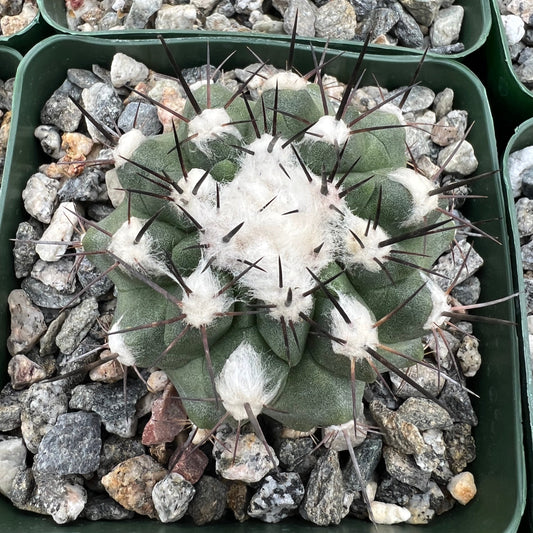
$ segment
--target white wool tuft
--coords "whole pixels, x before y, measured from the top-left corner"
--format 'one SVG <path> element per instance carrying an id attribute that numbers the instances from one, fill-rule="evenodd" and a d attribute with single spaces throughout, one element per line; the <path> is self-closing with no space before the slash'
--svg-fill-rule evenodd
<path id="1" fill-rule="evenodd" d="M 108 342 L 109 350 L 113 353 L 117 354 L 118 356 L 117 360 L 122 364 L 126 366 L 135 366 L 135 356 L 131 350 L 127 345 L 124 338 L 125 334 L 121 333 L 113 334 L 113 332 L 121 330 L 120 323 L 123 317 L 122 315 L 113 325 L 109 331 Z"/>
<path id="2" fill-rule="evenodd" d="M 216 183 L 211 174 L 207 174 L 204 179 L 205 170 L 197 168 L 193 168 L 188 173 L 187 178 L 183 177 L 178 181 L 177 185 L 184 192 L 180 193 L 173 189 L 171 193 L 171 198 L 176 206 L 182 206 L 194 219 L 199 220 L 206 208 L 211 208 L 215 207 Z M 203 177 L 203 180 L 196 193 L 192 192 Z M 182 210 L 178 208 L 179 214 L 185 218 L 187 217 Z"/>
<path id="3" fill-rule="evenodd" d="M 426 322 L 423 327 L 427 330 L 431 329 L 435 326 L 439 326 L 444 323 L 446 317 L 442 316 L 442 313 L 451 311 L 451 307 L 448 303 L 448 298 L 446 293 L 442 290 L 438 284 L 431 279 L 424 273 L 421 272 L 420 274 L 428 289 L 429 289 L 433 305 L 432 310 Z"/>
<path id="4" fill-rule="evenodd" d="M 129 221 L 127 219 L 118 230 L 113 235 L 107 250 L 135 269 L 146 274 L 166 275 L 174 279 L 163 261 L 159 258 L 155 249 L 156 243 L 146 231 L 137 244 L 134 244 L 135 239 L 146 221 L 140 219 L 136 217 L 131 217 Z"/>
<path id="5" fill-rule="evenodd" d="M 125 158 L 130 159 L 137 148 L 143 143 L 146 138 L 140 130 L 136 129 L 132 129 L 120 137 L 117 145 L 113 153 L 116 168 L 123 166 L 126 162 Z"/>
<path id="6" fill-rule="evenodd" d="M 216 294 L 222 287 L 219 280 L 210 268 L 205 269 L 206 265 L 205 261 L 201 261 L 196 269 L 191 275 L 184 279 L 186 284 L 192 292 L 189 294 L 183 293 L 182 308 L 183 312 L 186 316 L 184 321 L 194 327 L 197 328 L 211 324 L 217 318 L 218 314 L 228 311 L 232 303 L 226 292 L 216 297 Z"/>
<path id="7" fill-rule="evenodd" d="M 305 136 L 305 140 L 309 142 L 315 142 L 319 140 L 332 145 L 343 146 L 350 134 L 350 130 L 343 120 L 337 120 L 334 116 L 328 115 L 324 115 L 308 130 Z"/>
<path id="8" fill-rule="evenodd" d="M 232 122 L 232 120 L 228 113 L 222 108 L 208 108 L 203 110 L 200 114 L 191 119 L 188 124 L 188 136 L 196 135 L 191 141 L 203 151 L 206 151 L 206 146 L 208 141 L 230 134 L 240 139 L 241 135 L 236 127 L 228 124 Z"/>
<path id="9" fill-rule="evenodd" d="M 387 178 L 399 183 L 408 190 L 412 198 L 413 204 L 410 216 L 403 224 L 403 226 L 409 226 L 423 222 L 426 215 L 438 207 L 438 195 L 429 196 L 429 193 L 436 187 L 431 181 L 421 174 L 409 168 L 398 168 L 389 174 Z"/>
<path id="10" fill-rule="evenodd" d="M 272 135 L 265 134 L 247 147 L 255 154 L 242 156 L 240 169 L 232 181 L 220 185 L 220 209 L 208 208 L 198 213 L 198 220 L 204 229 L 200 237 L 201 243 L 209 245 L 208 253 L 215 258 L 215 265 L 238 275 L 247 267 L 243 261 L 254 262 L 261 259 L 258 265 L 262 270 L 253 268 L 241 279 L 240 284 L 248 287 L 253 297 L 277 306 L 272 312 L 273 317 L 285 316 L 289 320 L 300 321 L 299 312 L 308 313 L 312 307 L 312 298 L 300 296 L 316 284 L 305 268 L 307 267 L 318 275 L 334 258 L 335 240 L 332 236 L 340 222 L 338 213 L 329 207 L 334 200 L 333 194 L 324 195 L 320 193 L 321 179 L 311 173 L 313 183 L 309 183 L 291 148 L 282 148 L 283 138 L 272 144 Z M 279 289 L 278 258 L 282 260 L 283 278 L 283 291 Z M 288 287 L 293 290 L 293 301 L 289 308 L 285 306 Z M 225 236 L 242 223 L 241 229 L 228 240 L 224 241 Z M 314 253 L 314 249 L 324 243 L 319 254 Z"/>
<path id="11" fill-rule="evenodd" d="M 269 404 L 276 396 L 280 385 L 272 381 L 262 363 L 260 355 L 246 340 L 229 356 L 215 381 L 217 391 L 227 412 L 237 421 L 246 420 L 248 416 L 244 406 L 247 402 L 255 416 L 260 414 L 264 406 Z"/>
<path id="12" fill-rule="evenodd" d="M 392 246 L 387 246 L 379 247 L 379 243 L 391 237 L 378 225 L 374 230 L 372 222 L 368 225 L 368 221 L 354 215 L 349 214 L 345 218 L 345 227 L 343 235 L 343 242 L 339 244 L 345 251 L 344 261 L 349 265 L 359 265 L 371 272 L 378 272 L 381 268 L 377 261 L 383 264 L 387 262 L 386 256 L 390 253 Z M 359 238 L 364 247 L 355 239 L 350 230 Z"/>
<path id="13" fill-rule="evenodd" d="M 266 79 L 263 85 L 263 91 L 272 90 L 276 89 L 276 85 L 279 90 L 292 90 L 296 91 L 305 89 L 308 83 L 304 78 L 293 72 L 282 71 Z"/>
<path id="14" fill-rule="evenodd" d="M 333 351 L 348 358 L 357 360 L 370 359 L 370 355 L 366 352 L 365 348 L 368 347 L 375 349 L 379 342 L 377 328 L 373 327 L 375 321 L 367 307 L 355 298 L 341 293 L 338 298 L 339 303 L 342 308 L 350 319 L 351 323 L 347 324 L 338 311 L 333 309 L 330 316 L 330 333 L 335 337 L 346 341 L 343 345 L 332 340 L 331 342 Z"/>

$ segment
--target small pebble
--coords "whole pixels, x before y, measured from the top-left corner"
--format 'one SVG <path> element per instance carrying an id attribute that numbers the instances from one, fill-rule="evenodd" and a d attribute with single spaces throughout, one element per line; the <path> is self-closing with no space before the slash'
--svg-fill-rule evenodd
<path id="1" fill-rule="evenodd" d="M 159 465 L 154 459 L 147 455 L 141 455 L 126 460 L 118 465 L 110 472 L 102 478 L 102 483 L 109 495 L 126 509 L 133 511 L 139 514 L 148 516 L 151 518 L 156 518 L 157 514 L 152 497 L 152 488 L 167 475 L 166 470 Z"/>
<path id="2" fill-rule="evenodd" d="M 411 512 L 407 509 L 393 504 L 376 501 L 372 501 L 370 505 L 374 523 L 377 524 L 386 524 L 388 525 L 400 523 L 408 521 L 411 517 Z"/>
<path id="3" fill-rule="evenodd" d="M 194 485 L 195 493 L 188 507 L 188 513 L 192 518 L 196 526 L 204 525 L 221 519 L 225 513 L 228 489 L 225 483 L 209 475 L 205 475 Z"/>
<path id="4" fill-rule="evenodd" d="M 181 519 L 187 511 L 188 507 L 194 496 L 195 492 L 194 486 L 183 478 L 180 474 L 175 473 L 171 473 L 155 484 L 152 491 L 152 497 L 157 516 L 160 521 L 164 523 L 175 522 Z"/>
<path id="5" fill-rule="evenodd" d="M 473 499 L 477 493 L 477 489 L 475 484 L 474 477 L 470 472 L 465 471 L 453 477 L 448 484 L 447 488 L 450 493 L 461 505 L 465 505 Z"/>
<path id="6" fill-rule="evenodd" d="M 26 448 L 22 439 L 14 437 L 2 437 L 0 439 L 0 493 L 9 498 L 11 496 L 14 486 L 14 482 L 20 469 L 25 468 L 27 452 Z"/>

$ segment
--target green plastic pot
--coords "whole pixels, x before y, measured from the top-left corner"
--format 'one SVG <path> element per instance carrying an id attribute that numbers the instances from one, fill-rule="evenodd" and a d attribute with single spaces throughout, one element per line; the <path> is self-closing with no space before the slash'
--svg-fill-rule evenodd
<path id="1" fill-rule="evenodd" d="M 528 497 L 526 517 L 529 529 L 533 531 L 533 413 L 533 367 L 529 351 L 529 340 L 527 318 L 524 313 L 521 318 L 523 335 L 522 341 L 524 349 L 522 376 L 522 385 L 524 412 L 526 456 L 526 464 L 528 476 Z M 519 126 L 509 141 L 502 156 L 502 169 L 506 180 L 508 180 L 509 155 L 528 146 L 533 146 L 533 118 L 526 121 Z M 518 241 L 516 258 L 517 272 L 521 272 L 522 268 Z M 525 294 L 523 277 L 518 275 L 518 285 L 521 296 Z M 511 195 L 508 199 L 510 212 L 514 209 L 514 199 Z M 525 301 L 521 305 L 526 309 Z"/>
<path id="2" fill-rule="evenodd" d="M 17 51 L 6 46 L 2 46 L 0 43 L 0 78 L 4 81 L 11 78 L 15 77 L 16 72 L 19 64 L 23 56 Z"/>
<path id="3" fill-rule="evenodd" d="M 525 473 L 521 419 L 520 371 L 521 328 L 490 324 L 476 328 L 485 364 L 470 385 L 482 398 L 475 402 L 480 423 L 475 432 L 478 448 L 478 457 L 471 467 L 477 481 L 478 495 L 468 506 L 460 506 L 436 519 L 425 531 L 444 533 L 468 531 L 499 533 L 516 531 L 525 505 Z M 9 292 L 18 286 L 12 271 L 11 242 L 19 222 L 26 219 L 21 200 L 21 192 L 28 178 L 45 159 L 32 133 L 39 122 L 40 109 L 47 98 L 64 80 L 68 68 L 91 68 L 91 64 L 109 65 L 115 52 L 122 52 L 143 62 L 156 71 L 171 73 L 158 40 L 111 41 L 80 36 L 53 36 L 35 47 L 22 61 L 17 79 L 13 121 L 16 132 L 7 154 L 5 183 L 0 198 L 0 244 L 3 252 L 0 256 L 0 342 L 4 345 L 9 332 L 9 319 L 6 302 Z M 498 175 L 474 182 L 473 195 L 489 195 L 490 200 L 472 199 L 464 215 L 473 220 L 490 220 L 483 228 L 498 239 L 501 244 L 485 239 L 477 240 L 476 248 L 487 262 L 480 275 L 483 299 L 488 301 L 517 291 L 515 266 L 511 259 L 515 253 L 513 236 L 514 228 L 509 222 L 504 183 Z M 476 122 L 469 140 L 477 149 L 480 173 L 499 168 L 492 119 L 484 89 L 476 77 L 464 66 L 453 61 L 430 58 L 423 64 L 419 81 L 437 91 L 450 87 L 455 91 L 455 107 L 468 109 L 470 120 Z M 366 83 L 374 83 L 373 74 L 384 87 L 397 87 L 410 82 L 419 57 L 370 56 L 365 57 Z M 28 515 L 17 510 L 6 500 L 0 500 L 0 527 L 13 533 L 65 531 L 49 519 Z M 248 38 L 227 34 L 209 39 L 212 63 L 218 64 L 232 51 L 236 51 L 224 68 L 243 66 L 256 60 L 247 48 L 252 44 Z M 88 533 L 163 531 L 172 526 L 189 533 L 195 527 L 187 522 L 167 527 L 141 518 L 119 523 L 83 523 L 75 528 Z M 202 531 L 231 532 L 239 531 L 269 533 L 280 530 L 289 533 L 314 527 L 297 519 L 278 526 L 249 522 L 244 524 L 226 523 L 204 526 Z M 167 43 L 184 68 L 201 64 L 206 56 L 206 38 L 170 39 Z M 253 52 L 279 66 L 284 67 L 288 52 L 288 42 L 258 39 L 253 42 Z M 347 80 L 357 56 L 348 52 L 328 65 L 328 72 L 342 80 Z M 516 321 L 521 309 L 516 301 L 508 301 L 484 310 L 485 315 Z M 297 45 L 293 64 L 303 73 L 314 68 L 309 48 Z M 366 533 L 376 531 L 373 525 L 348 518 L 336 530 L 343 533 L 354 529 Z M 420 533 L 418 526 L 378 526 L 381 532 Z M 7 367 L 7 350 L 1 350 L 0 368 Z"/>
<path id="4" fill-rule="evenodd" d="M 516 75 L 512 67 L 512 62 L 504 29 L 498 7 L 498 0 L 490 0 L 490 7 L 493 19 L 492 26 L 485 48 L 485 67 L 486 85 L 492 106 L 495 111 L 495 121 L 499 138 L 506 143 L 516 127 L 533 115 L 533 92 L 526 88 Z"/>
<path id="5" fill-rule="evenodd" d="M 456 0 L 454 5 L 463 5 L 465 13 L 461 38 L 465 45 L 465 51 L 458 53 L 445 56 L 457 60 L 462 60 L 480 48 L 485 42 L 489 34 L 491 23 L 491 17 L 489 7 L 485 0 Z M 50 26 L 60 33 L 77 34 L 81 33 L 69 29 L 66 20 L 65 0 L 37 0 L 43 17 Z M 155 38 L 159 33 L 169 37 L 197 37 L 200 31 L 194 30 L 177 30 L 173 31 L 147 30 L 121 31 L 100 31 L 88 32 L 84 35 L 111 38 Z M 424 51 L 399 46 L 371 45 L 371 53 L 386 54 L 420 54 Z M 350 51 L 358 51 L 362 43 L 358 41 L 338 40 L 333 39 L 328 42 L 332 48 Z M 291 39 L 288 35 L 249 33 L 249 39 L 266 38 L 284 41 Z M 326 39 L 302 37 L 297 39 L 298 43 L 306 44 L 311 41 L 314 46 L 324 47 Z M 222 32 L 201 31 L 202 36 L 214 37 Z M 430 56 L 441 57 L 437 54 L 429 53 Z"/>

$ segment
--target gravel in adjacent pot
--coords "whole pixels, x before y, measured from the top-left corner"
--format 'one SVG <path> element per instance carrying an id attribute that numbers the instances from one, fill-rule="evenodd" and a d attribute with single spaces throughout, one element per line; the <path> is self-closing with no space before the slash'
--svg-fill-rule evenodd
<path id="1" fill-rule="evenodd" d="M 511 185 L 514 196 L 520 241 L 526 297 L 526 307 L 528 318 L 528 326 L 530 338 L 530 345 L 533 346 L 533 221 L 533 146 L 529 146 L 509 154 L 508 163 L 508 172 Z"/>
<path id="2" fill-rule="evenodd" d="M 512 67 L 518 79 L 529 89 L 533 89 L 533 3 L 529 1 L 511 0 L 498 0 L 498 5 L 505 34 L 507 38 L 507 43 L 512 61 Z"/>
<path id="3" fill-rule="evenodd" d="M 29 217 L 19 225 L 14 246 L 15 272 L 22 285 L 10 294 L 11 326 L 8 349 L 12 356 L 8 369 L 11 380 L 0 393 L 0 491 L 18 508 L 51 516 L 58 524 L 84 517 L 89 520 L 130 518 L 136 514 L 170 522 L 186 517 L 200 525 L 229 516 L 241 522 L 251 517 L 273 523 L 296 513 L 318 525 L 335 525 L 349 514 L 368 519 L 360 483 L 346 452 L 315 446 L 321 435 L 297 435 L 265 419 L 265 429 L 280 469 L 275 471 L 265 447 L 254 433 L 244 428 L 234 458 L 235 432 L 228 426 L 219 427 L 214 441 L 194 450 L 186 441 L 189 428 L 183 408 L 165 374 L 157 369 L 142 370 L 142 378 L 131 372 L 123 388 L 124 371 L 115 360 L 96 367 L 93 363 L 111 354 L 102 349 L 115 304 L 112 285 L 104 278 L 80 294 L 99 274 L 86 259 L 79 261 L 67 255 L 53 263 L 41 259 L 49 244 L 35 244 L 39 239 L 58 242 L 64 251 L 72 251 L 71 243 L 79 240 L 78 226 L 57 224 L 57 213 L 69 208 L 96 222 L 110 212 L 118 200 L 106 185 L 106 171 L 110 169 L 110 150 L 100 144 L 97 131 L 88 130 L 80 112 L 70 102 L 69 95 L 89 105 L 92 90 L 100 95 L 90 112 L 104 122 L 119 124 L 123 133 L 133 125 L 128 104 L 141 101 L 123 86 L 128 83 L 179 110 L 184 101 L 179 83 L 117 54 L 109 70 L 96 65 L 92 72 L 70 68 L 65 81 L 46 102 L 35 136 L 51 159 L 30 177 L 22 197 Z M 471 332 L 470 324 L 461 322 L 454 328 L 427 339 L 427 359 L 455 380 L 456 384 L 418 364 L 407 370 L 411 378 L 439 396 L 443 409 L 398 378 L 385 376 L 390 391 L 379 380 L 367 387 L 365 394 L 365 417 L 375 429 L 354 449 L 371 502 L 372 515 L 377 523 L 409 522 L 422 525 L 458 503 L 465 504 L 475 495 L 475 481 L 466 468 L 476 457 L 472 429 L 478 422 L 468 394 L 460 384 L 475 374 L 482 361 L 475 337 L 460 331 Z M 403 118 L 420 126 L 407 129 L 407 140 L 419 169 L 432 176 L 446 148 L 462 137 L 468 120 L 467 111 L 453 109 L 453 91 L 446 89 L 437 95 L 428 88 L 416 86 L 403 107 Z M 469 262 L 451 296 L 468 305 L 479 299 L 479 281 L 475 275 L 484 262 L 461 229 L 454 249 L 440 259 L 435 269 L 450 280 L 457 278 L 465 256 Z M 153 133 L 171 128 L 168 113 L 144 101 L 135 125 Z M 370 108 L 389 93 L 385 88 L 363 87 L 354 96 L 360 111 Z M 471 173 L 478 164 L 471 149 L 455 160 L 454 174 L 443 175 L 443 182 Z M 218 82 L 234 88 L 248 76 L 243 68 L 220 75 Z M 184 71 L 191 83 L 206 70 L 198 68 Z M 323 83 L 341 94 L 338 81 L 326 75 Z M 59 381 L 45 382 L 45 378 L 80 370 Z M 104 161 L 89 165 L 73 163 L 88 160 Z"/>
<path id="4" fill-rule="evenodd" d="M 291 34 L 297 12 L 298 14 L 297 34 L 301 36 L 334 39 L 364 41 L 370 32 L 372 43 L 422 49 L 428 47 L 435 52 L 445 54 L 461 52 L 465 49 L 460 37 L 464 13 L 463 6 L 453 4 L 454 0 L 331 0 L 274 0 L 270 2 L 259 0 L 187 0 L 180 2 L 169 0 L 65 0 L 68 26 L 71 30 L 86 31 L 131 30 L 145 29 L 174 30 L 247 31 L 278 34 Z"/>
<path id="5" fill-rule="evenodd" d="M 0 36 L 8 37 L 22 30 L 29 25 L 38 14 L 38 8 L 35 0 L 0 0 Z"/>

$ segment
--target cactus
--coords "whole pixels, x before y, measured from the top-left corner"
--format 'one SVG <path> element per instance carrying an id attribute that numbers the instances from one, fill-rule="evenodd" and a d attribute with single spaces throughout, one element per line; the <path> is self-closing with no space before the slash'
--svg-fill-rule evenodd
<path id="1" fill-rule="evenodd" d="M 398 372 L 423 358 L 422 338 L 450 310 L 445 293 L 427 276 L 434 262 L 451 243 L 454 225 L 433 181 L 407 166 L 404 127 L 399 110 L 387 100 L 369 113 L 361 114 L 350 102 L 356 71 L 340 103 L 329 99 L 315 68 L 316 83 L 289 70 L 267 79 L 255 103 L 212 81 L 193 91 L 174 131 L 146 139 L 135 129 L 123 136 L 115 150 L 118 177 L 126 197 L 120 206 L 96 227 L 88 228 L 82 244 L 90 259 L 115 282 L 118 296 L 114 322 L 109 334 L 109 346 L 123 364 L 165 369 L 181 396 L 191 421 L 199 428 L 212 429 L 223 419 L 235 425 L 255 420 L 262 413 L 297 431 L 308 431 L 316 427 L 344 427 L 362 417 L 361 401 L 365 383 L 377 380 L 382 372 Z"/>

